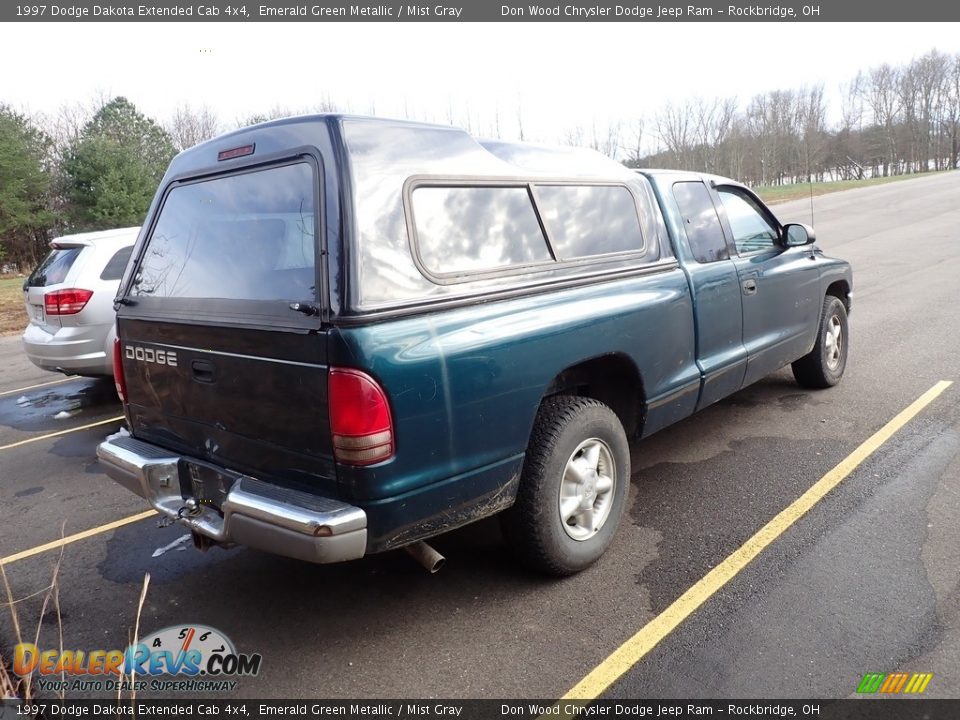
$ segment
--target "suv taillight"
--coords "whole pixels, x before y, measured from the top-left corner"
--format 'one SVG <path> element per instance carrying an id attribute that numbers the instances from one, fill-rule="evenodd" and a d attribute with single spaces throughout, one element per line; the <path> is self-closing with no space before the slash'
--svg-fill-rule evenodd
<path id="1" fill-rule="evenodd" d="M 116 391 L 122 403 L 126 403 L 126 397 L 127 391 L 122 362 L 123 358 L 122 347 L 119 338 L 115 338 L 113 348 L 113 371 L 115 382 Z"/>
<path id="2" fill-rule="evenodd" d="M 367 465 L 385 461 L 394 455 L 393 429 L 389 406 L 385 393 L 373 379 L 364 373 L 350 369 L 332 368 L 329 373 L 328 388 L 328 404 L 334 454 L 337 461 L 351 465 Z"/>
<path id="3" fill-rule="evenodd" d="M 82 289 L 70 288 L 44 294 L 44 309 L 46 315 L 70 315 L 78 313 L 82 310 L 93 295 L 93 291 Z"/>

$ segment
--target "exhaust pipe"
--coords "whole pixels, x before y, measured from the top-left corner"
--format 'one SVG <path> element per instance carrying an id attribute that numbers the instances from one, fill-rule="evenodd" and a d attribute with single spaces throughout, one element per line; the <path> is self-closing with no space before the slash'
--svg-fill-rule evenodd
<path id="1" fill-rule="evenodd" d="M 194 547 L 201 552 L 205 552 L 216 543 L 213 540 L 194 531 L 191 531 L 191 537 Z"/>
<path id="2" fill-rule="evenodd" d="M 445 558 L 432 547 L 422 540 L 417 542 L 403 547 L 404 550 L 415 560 L 430 573 L 433 574 L 439 571 L 445 563 Z"/>

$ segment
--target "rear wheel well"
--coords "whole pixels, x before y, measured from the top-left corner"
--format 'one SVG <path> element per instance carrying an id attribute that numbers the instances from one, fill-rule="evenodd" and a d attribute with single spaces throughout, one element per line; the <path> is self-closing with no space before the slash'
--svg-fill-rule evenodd
<path id="1" fill-rule="evenodd" d="M 841 300 L 849 313 L 850 308 L 850 296 L 849 298 L 850 288 L 846 280 L 839 280 L 832 283 L 827 289 L 825 295 L 831 295 Z"/>
<path id="2" fill-rule="evenodd" d="M 639 437 L 642 431 L 646 413 L 645 395 L 640 374 L 632 360 L 623 354 L 613 353 L 588 360 L 566 368 L 553 379 L 544 396 L 569 395 L 593 398 L 607 405 L 618 417 L 628 437 Z"/>

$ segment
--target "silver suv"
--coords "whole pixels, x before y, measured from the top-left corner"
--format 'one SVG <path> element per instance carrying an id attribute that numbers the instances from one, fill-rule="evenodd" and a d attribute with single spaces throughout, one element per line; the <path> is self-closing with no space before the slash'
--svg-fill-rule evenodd
<path id="1" fill-rule="evenodd" d="M 24 348 L 30 360 L 41 369 L 86 376 L 111 376 L 113 371 L 113 342 L 116 335 L 113 301 L 140 228 L 128 228 L 65 236 L 51 241 L 51 252 L 26 280 L 23 287 L 29 323 L 22 337 Z"/>

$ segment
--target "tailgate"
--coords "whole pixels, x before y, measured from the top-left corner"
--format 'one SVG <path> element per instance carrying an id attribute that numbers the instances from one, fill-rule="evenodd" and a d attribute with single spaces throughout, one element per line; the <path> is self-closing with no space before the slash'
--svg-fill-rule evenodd
<path id="1" fill-rule="evenodd" d="M 311 492 L 337 496 L 327 404 L 327 337 L 318 313 L 323 295 L 317 263 L 316 165 L 300 158 L 269 166 L 174 184 L 162 199 L 162 208 L 139 254 L 117 317 L 132 434 L 136 437 L 225 468 Z"/>
<path id="2" fill-rule="evenodd" d="M 327 404 L 326 334 L 283 333 L 265 329 L 233 328 L 126 319 L 119 323 L 132 433 L 136 437 L 224 467 L 278 483 L 336 496 L 335 478 Z"/>

